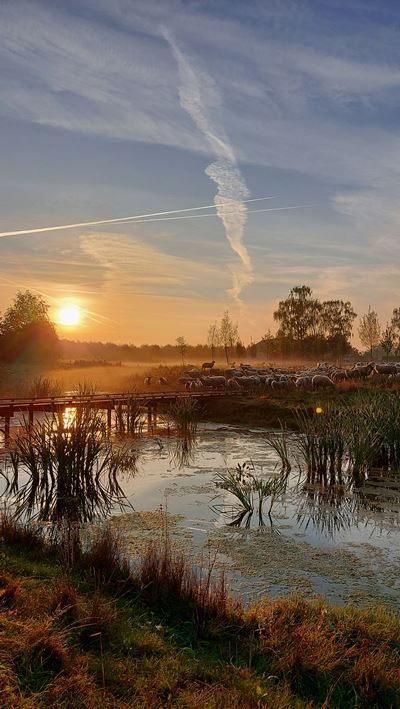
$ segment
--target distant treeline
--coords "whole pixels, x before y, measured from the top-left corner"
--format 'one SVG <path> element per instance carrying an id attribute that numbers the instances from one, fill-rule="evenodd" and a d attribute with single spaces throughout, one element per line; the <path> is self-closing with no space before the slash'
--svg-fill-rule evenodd
<path id="1" fill-rule="evenodd" d="M 60 341 L 61 347 L 61 358 L 68 360 L 95 360 L 108 362 L 112 361 L 131 362 L 152 362 L 173 361 L 181 357 L 180 351 L 177 345 L 168 344 L 163 346 L 155 344 L 146 344 L 139 346 L 128 344 L 119 345 L 111 342 L 83 342 L 64 339 Z M 187 362 L 192 361 L 197 362 L 202 359 L 210 359 L 210 348 L 206 345 L 199 344 L 195 346 L 185 345 L 185 358 Z M 218 359 L 225 357 L 222 346 L 216 353 Z M 246 357 L 246 349 L 239 344 L 239 349 Z"/>
<path id="2" fill-rule="evenodd" d="M 161 345 L 153 344 L 136 345 L 107 342 L 83 342 L 68 340 L 59 340 L 55 327 L 48 314 L 49 307 L 42 297 L 29 291 L 18 292 L 13 302 L 0 316 L 0 362 L 55 360 L 61 358 L 71 364 L 87 362 L 105 364 L 123 362 L 172 362 L 178 359 L 184 364 L 213 360 L 239 363 L 251 358 L 272 362 L 288 359 L 316 359 L 337 360 L 344 357 L 357 358 L 361 356 L 350 343 L 357 314 L 349 301 L 335 300 L 321 301 L 314 297 L 312 290 L 307 285 L 293 287 L 286 299 L 279 302 L 273 316 L 278 325 L 277 333 L 273 335 L 269 330 L 261 339 L 246 346 L 242 343 L 237 323 L 233 322 L 227 309 L 220 322 L 210 322 L 206 344 L 188 345 L 183 335 L 177 337 L 174 344 Z M 400 308 L 394 308 L 391 319 L 384 328 L 380 323 L 377 313 L 369 307 L 368 312 L 359 317 L 358 335 L 369 359 L 400 357 Z"/>

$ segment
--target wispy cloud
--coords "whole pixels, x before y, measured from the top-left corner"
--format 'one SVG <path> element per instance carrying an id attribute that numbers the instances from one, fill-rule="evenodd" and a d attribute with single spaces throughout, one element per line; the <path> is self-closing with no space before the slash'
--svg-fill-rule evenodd
<path id="1" fill-rule="evenodd" d="M 166 29 L 162 32 L 172 49 L 178 65 L 181 84 L 179 90 L 180 101 L 182 106 L 192 118 L 198 128 L 206 138 L 217 159 L 207 167 L 205 172 L 217 186 L 217 194 L 214 200 L 218 214 L 223 222 L 227 239 L 232 249 L 238 256 L 241 262 L 240 266 L 234 264 L 231 268 L 233 279 L 233 284 L 229 291 L 238 302 L 243 288 L 253 282 L 253 269 L 250 257 L 243 240 L 244 230 L 247 217 L 247 209 L 245 201 L 249 194 L 247 187 L 238 167 L 234 152 L 222 126 L 213 119 L 209 109 L 210 105 L 215 109 L 220 100 L 217 88 L 212 78 L 197 70 L 180 49 L 170 32 Z M 233 201 L 235 211 L 231 210 Z"/>

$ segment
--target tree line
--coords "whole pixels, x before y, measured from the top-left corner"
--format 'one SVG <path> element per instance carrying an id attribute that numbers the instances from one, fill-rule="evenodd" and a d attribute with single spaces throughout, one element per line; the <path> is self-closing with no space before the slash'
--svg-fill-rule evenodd
<path id="1" fill-rule="evenodd" d="M 269 331 L 262 340 L 264 350 L 270 357 L 311 356 L 340 357 L 347 354 L 356 353 L 350 342 L 357 314 L 350 301 L 336 300 L 321 301 L 314 296 L 311 287 L 304 285 L 293 287 L 287 298 L 279 302 L 277 309 L 273 313 L 274 320 L 279 324 L 275 337 Z M 381 327 L 377 313 L 369 307 L 368 312 L 360 316 L 358 327 L 358 335 L 363 346 L 368 350 L 372 359 L 375 348 L 379 347 L 388 359 L 392 352 L 398 354 L 400 350 L 400 308 L 394 308 L 391 321 L 387 323 L 385 329 Z"/>
<path id="2" fill-rule="evenodd" d="M 54 324 L 49 317 L 49 306 L 42 297 L 28 290 L 17 293 L 12 304 L 0 316 L 0 361 L 6 362 L 25 361 L 44 361 L 61 357 L 68 359 L 86 359 L 118 361 L 142 361 L 157 362 L 176 359 L 178 354 L 183 362 L 204 358 L 225 359 L 227 365 L 232 359 L 259 358 L 271 361 L 295 356 L 337 358 L 347 354 L 359 355 L 353 348 L 350 341 L 357 316 L 350 301 L 336 300 L 319 301 L 308 286 L 303 285 L 292 288 L 287 298 L 279 302 L 273 316 L 278 328 L 275 336 L 269 331 L 259 340 L 246 347 L 240 338 L 238 324 L 233 321 L 227 309 L 220 320 L 211 322 L 208 328 L 206 343 L 190 346 L 182 335 L 176 338 L 175 343 L 163 346 L 152 344 L 137 346 L 130 344 L 119 345 L 111 342 L 82 342 L 59 339 Z M 382 327 L 376 312 L 369 307 L 368 312 L 360 316 L 358 326 L 360 340 L 372 359 L 373 355 L 389 357 L 392 353 L 400 355 L 400 308 L 394 308 L 391 319 Z"/>

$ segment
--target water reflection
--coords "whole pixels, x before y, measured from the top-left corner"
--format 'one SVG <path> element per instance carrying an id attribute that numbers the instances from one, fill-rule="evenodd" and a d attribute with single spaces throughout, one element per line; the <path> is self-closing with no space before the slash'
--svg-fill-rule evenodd
<path id="1" fill-rule="evenodd" d="M 315 489 L 305 488 L 302 498 L 300 499 L 296 518 L 300 528 L 306 531 L 311 525 L 322 534 L 330 537 L 333 539 L 338 532 L 350 529 L 353 526 L 357 526 L 356 518 L 357 502 L 354 498 L 347 497 L 344 486 L 335 486 L 330 488 L 323 488 Z"/>
<path id="2" fill-rule="evenodd" d="M 185 467 L 189 467 L 195 462 L 197 451 L 197 440 L 196 436 L 182 436 L 177 438 L 173 441 L 170 453 L 170 460 L 172 465 L 180 470 Z"/>

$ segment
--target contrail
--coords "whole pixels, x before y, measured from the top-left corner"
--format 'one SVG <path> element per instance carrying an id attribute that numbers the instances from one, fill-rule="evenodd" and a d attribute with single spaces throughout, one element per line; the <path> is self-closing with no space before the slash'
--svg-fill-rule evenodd
<path id="1" fill-rule="evenodd" d="M 249 254 L 243 242 L 243 232 L 247 217 L 246 197 L 250 194 L 239 170 L 233 150 L 222 128 L 214 124 L 205 98 L 211 98 L 212 106 L 221 103 L 213 80 L 202 72 L 196 72 L 179 48 L 168 30 L 163 28 L 163 36 L 170 45 L 176 59 L 181 82 L 179 93 L 181 106 L 191 117 L 197 127 L 205 137 L 216 157 L 216 161 L 212 163 L 204 171 L 217 184 L 217 194 L 214 200 L 218 215 L 222 220 L 228 242 L 241 261 L 241 268 L 235 266 L 232 271 L 233 279 L 233 286 L 229 291 L 238 302 L 243 287 L 253 282 L 253 270 Z M 226 206 L 235 202 L 235 214 L 227 212 Z"/>
<path id="2" fill-rule="evenodd" d="M 104 225 L 107 224 L 126 223 L 131 221 L 142 220 L 153 217 L 209 209 L 215 209 L 215 204 L 210 205 L 200 206 L 189 208 L 152 213 L 125 217 L 85 222 L 30 229 L 20 230 L 16 231 L 0 232 L 0 238 L 14 236 L 25 235 L 71 229 L 83 227 Z M 247 202 L 257 202 L 276 198 L 280 195 L 272 195 L 270 196 L 261 197 L 244 200 Z M 231 204 L 237 205 L 235 201 L 231 199 Z"/>
<path id="3" fill-rule="evenodd" d="M 200 215 L 190 215 L 174 217 L 168 217 L 152 218 L 140 220 L 134 223 L 142 223 L 163 221 L 171 221 L 191 219 L 208 218 L 212 217 L 214 218 L 220 216 L 217 214 L 204 214 Z M 247 210 L 247 215 L 265 212 L 283 211 L 292 210 L 306 208 L 317 206 L 317 204 L 301 204 L 299 205 L 287 206 L 272 208 L 268 208 L 252 210 Z M 226 213 L 237 214 L 241 212 L 234 211 Z"/>

